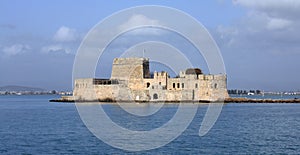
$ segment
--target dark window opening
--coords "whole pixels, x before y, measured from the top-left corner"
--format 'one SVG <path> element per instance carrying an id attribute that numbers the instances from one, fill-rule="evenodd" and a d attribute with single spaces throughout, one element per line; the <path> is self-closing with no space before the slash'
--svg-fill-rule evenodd
<path id="1" fill-rule="evenodd" d="M 180 88 L 180 83 L 177 83 L 177 88 Z"/>
<path id="2" fill-rule="evenodd" d="M 198 88 L 198 84 L 196 82 L 195 87 L 196 88 Z"/>
<path id="3" fill-rule="evenodd" d="M 151 87 L 150 86 L 150 83 L 148 81 L 147 83 L 147 88 Z"/>
<path id="4" fill-rule="evenodd" d="M 154 95 L 153 93 L 153 98 L 154 100 L 158 99 L 158 95 L 155 93 Z"/>
<path id="5" fill-rule="evenodd" d="M 119 83 L 118 80 L 114 80 L 104 79 L 93 79 L 93 85 L 107 85 L 118 84 Z"/>
<path id="6" fill-rule="evenodd" d="M 175 88 L 175 83 L 173 83 L 173 88 Z"/>
<path id="7" fill-rule="evenodd" d="M 184 84 L 183 82 L 181 87 L 184 88 Z"/>

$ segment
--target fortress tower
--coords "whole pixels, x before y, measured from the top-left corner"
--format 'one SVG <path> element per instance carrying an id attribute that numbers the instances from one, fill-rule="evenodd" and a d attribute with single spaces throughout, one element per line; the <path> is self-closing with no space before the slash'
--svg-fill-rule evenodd
<path id="1" fill-rule="evenodd" d="M 227 88 L 227 80 L 226 75 L 221 74 L 219 75 L 204 75 L 201 70 L 197 68 L 191 68 L 184 71 L 181 71 L 179 77 L 170 78 L 167 72 L 155 72 L 153 77 L 150 76 L 149 62 L 149 58 L 115 58 L 113 62 L 111 78 L 109 79 L 95 79 L 97 78 L 79 79 L 75 79 L 74 97 L 76 100 L 87 101 L 147 101 L 176 101 L 174 102 L 183 101 L 213 101 L 222 100 L 228 97 Z"/>
<path id="2" fill-rule="evenodd" d="M 113 62 L 112 70 L 111 79 L 116 80 L 124 80 L 126 81 L 133 78 L 136 79 L 150 78 L 149 61 L 149 59 L 147 58 L 115 58 Z"/>

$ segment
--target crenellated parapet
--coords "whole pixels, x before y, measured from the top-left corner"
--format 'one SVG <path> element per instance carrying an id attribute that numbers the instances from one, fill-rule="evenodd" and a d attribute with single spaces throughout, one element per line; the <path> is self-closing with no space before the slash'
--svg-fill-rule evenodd
<path id="1" fill-rule="evenodd" d="M 170 78 L 167 72 L 154 72 L 153 77 L 150 77 L 149 59 L 145 58 L 117 58 L 113 60 L 112 74 L 110 79 L 96 79 L 92 78 L 88 79 L 76 79 L 74 87 L 74 98 L 82 100 L 98 100 L 141 101 L 195 101 L 204 100 L 211 101 L 222 100 L 228 97 L 227 90 L 227 80 L 226 75 L 204 75 L 201 70 L 197 68 L 191 68 L 180 72 L 179 76 L 174 78 Z"/>

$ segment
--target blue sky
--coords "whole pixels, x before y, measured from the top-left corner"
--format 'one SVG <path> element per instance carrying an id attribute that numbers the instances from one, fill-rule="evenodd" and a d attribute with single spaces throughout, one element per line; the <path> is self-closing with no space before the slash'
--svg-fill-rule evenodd
<path id="1" fill-rule="evenodd" d="M 0 85 L 18 85 L 33 86 L 47 89 L 72 90 L 72 68 L 76 51 L 87 32 L 96 24 L 116 11 L 140 5 L 161 5 L 176 8 L 189 14 L 201 22 L 209 31 L 217 42 L 223 56 L 228 76 L 228 88 L 272 90 L 276 91 L 287 90 L 300 90 L 299 70 L 300 64 L 299 58 L 300 54 L 300 34 L 298 29 L 300 25 L 300 2 L 296 0 L 280 0 L 276 1 L 270 0 L 231 0 L 179 1 L 145 1 L 141 0 L 115 1 L 74 1 L 68 0 L 58 1 L 47 1 L 29 0 L 25 1 L 13 0 L 1 0 L 0 6 Z"/>

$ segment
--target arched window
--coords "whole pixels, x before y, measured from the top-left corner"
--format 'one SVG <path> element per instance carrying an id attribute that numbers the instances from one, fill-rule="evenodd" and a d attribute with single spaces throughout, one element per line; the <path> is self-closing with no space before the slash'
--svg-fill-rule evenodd
<path id="1" fill-rule="evenodd" d="M 153 98 L 154 100 L 158 99 L 158 95 L 155 93 L 154 95 L 153 93 Z"/>
<path id="2" fill-rule="evenodd" d="M 147 83 L 147 88 L 151 87 L 150 86 L 150 83 L 148 81 Z"/>
<path id="3" fill-rule="evenodd" d="M 214 86 L 215 90 L 217 88 L 217 84 L 215 82 Z"/>

